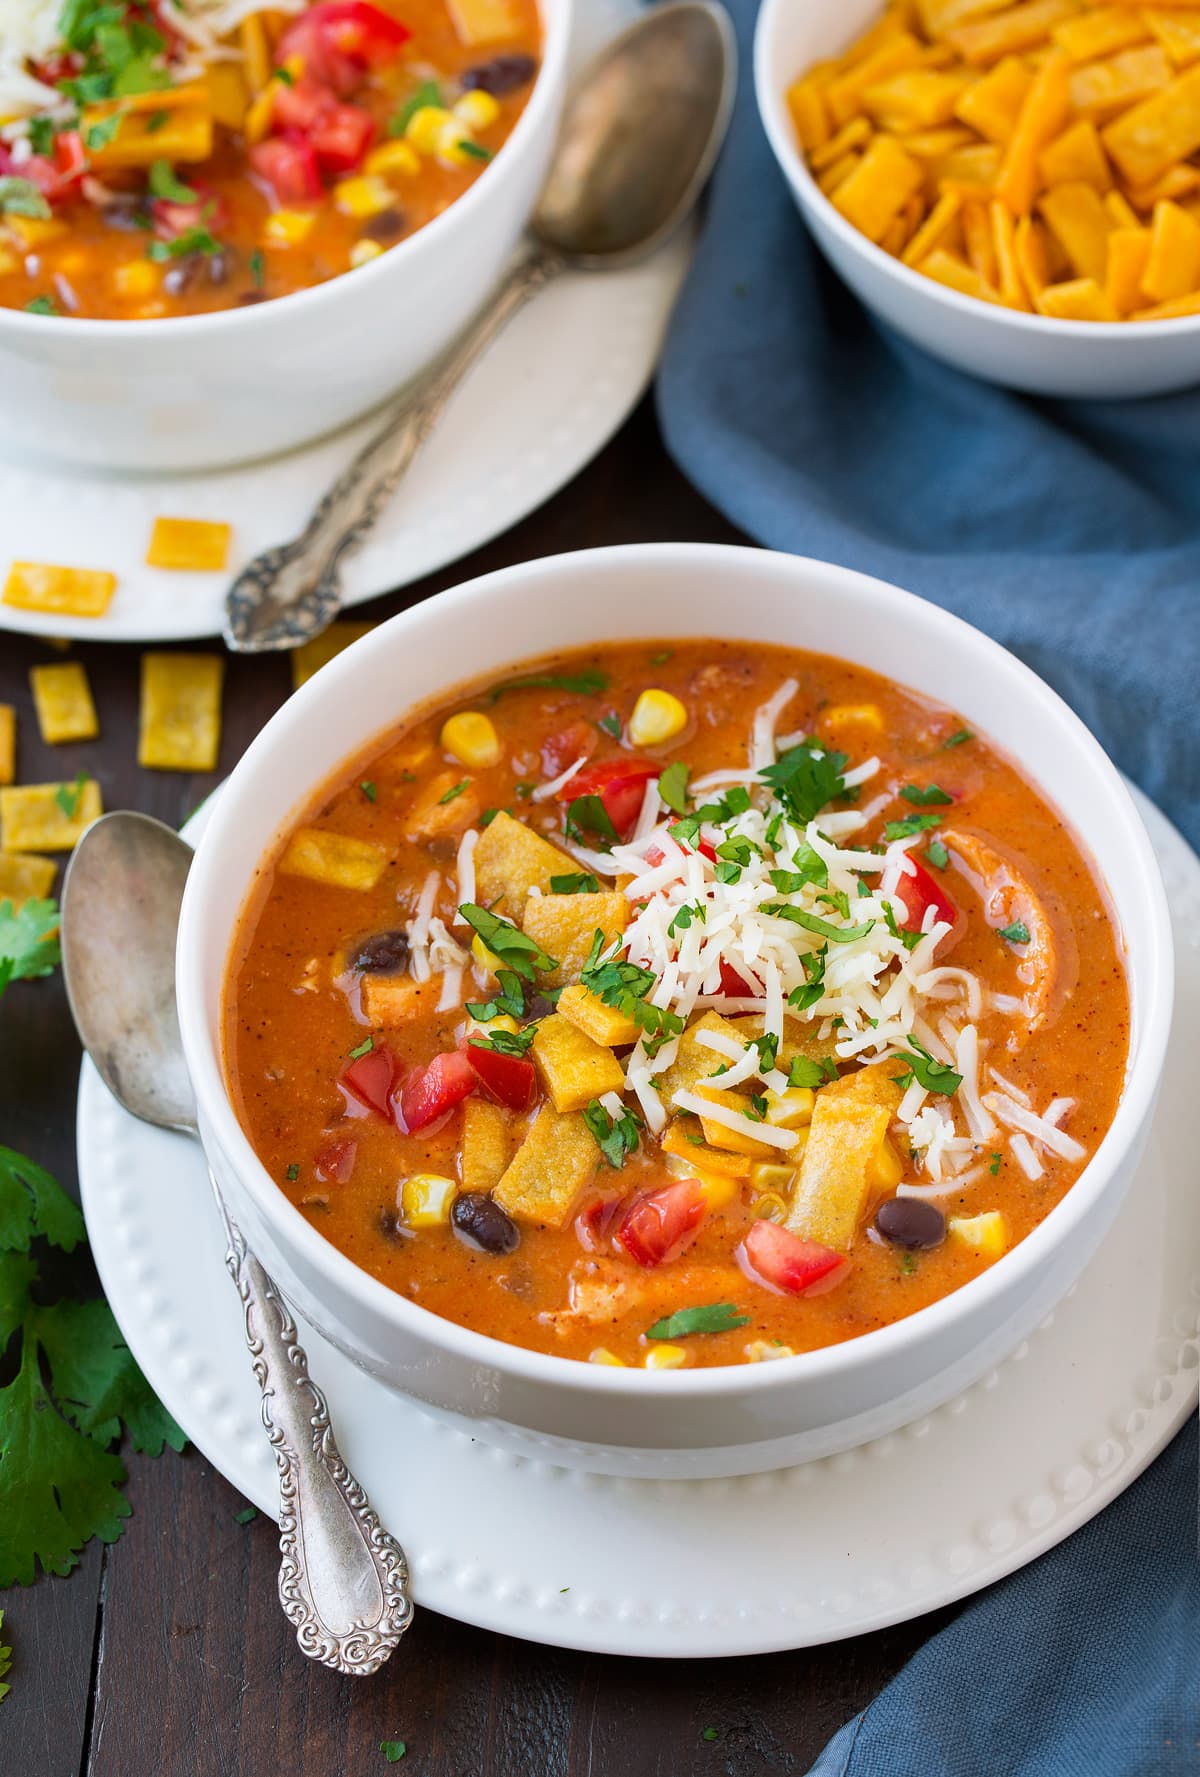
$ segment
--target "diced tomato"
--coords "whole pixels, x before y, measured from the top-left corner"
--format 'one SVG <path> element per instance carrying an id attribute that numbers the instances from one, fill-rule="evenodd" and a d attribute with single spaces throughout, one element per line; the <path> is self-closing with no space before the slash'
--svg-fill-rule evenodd
<path id="1" fill-rule="evenodd" d="M 337 95 L 329 86 L 308 78 L 302 78 L 290 85 L 278 79 L 271 84 L 272 103 L 271 120 L 273 130 L 280 134 L 295 132 L 306 137 L 320 120 L 340 103 Z"/>
<path id="2" fill-rule="evenodd" d="M 838 1284 L 849 1268 L 848 1257 L 817 1242 L 801 1238 L 779 1225 L 764 1219 L 756 1221 L 734 1255 L 742 1269 L 751 1279 L 780 1294 L 811 1296 L 824 1293 Z"/>
<path id="3" fill-rule="evenodd" d="M 907 911 L 902 925 L 906 931 L 921 931 L 927 910 L 932 906 L 937 920 L 948 922 L 952 929 L 939 943 L 936 954 L 940 957 L 948 953 L 961 936 L 964 923 L 961 911 L 934 875 L 910 854 L 908 859 L 914 873 L 901 876 L 895 892 Z"/>
<path id="4" fill-rule="evenodd" d="M 732 998 L 761 998 L 760 990 L 742 976 L 724 957 L 720 959 L 720 989 L 722 994 Z"/>
<path id="5" fill-rule="evenodd" d="M 54 145 L 55 164 L 61 186 L 65 188 L 75 183 L 87 171 L 88 161 L 82 136 L 77 129 L 62 130 L 55 138 Z"/>
<path id="6" fill-rule="evenodd" d="M 608 1194 L 593 1199 L 583 1207 L 575 1217 L 574 1224 L 577 1239 L 586 1252 L 601 1252 L 606 1247 L 612 1224 L 624 1198 L 618 1194 Z"/>
<path id="7" fill-rule="evenodd" d="M 438 1054 L 426 1067 L 417 1067 L 408 1076 L 398 1097 L 393 1099 L 393 1111 L 402 1133 L 414 1132 L 433 1123 L 474 1091 L 478 1077 L 466 1054 L 460 1050 Z"/>
<path id="8" fill-rule="evenodd" d="M 498 1102 L 518 1111 L 525 1111 L 531 1106 L 535 1088 L 535 1071 L 533 1062 L 523 1057 L 503 1053 L 468 1042 L 465 1051 L 466 1057 L 486 1092 Z"/>
<path id="9" fill-rule="evenodd" d="M 282 206 L 310 201 L 320 197 L 323 189 L 315 153 L 310 143 L 297 133 L 271 137 L 254 145 L 249 154 L 252 169 L 271 187 L 277 202 Z"/>
<path id="10" fill-rule="evenodd" d="M 599 762 L 583 767 L 558 793 L 559 801 L 571 801 L 579 797 L 593 795 L 599 797 L 618 835 L 625 838 L 634 826 L 644 798 L 646 781 L 659 776 L 661 767 L 653 762 L 630 757 Z"/>
<path id="11" fill-rule="evenodd" d="M 5 155 L 5 163 L 0 170 L 14 173 L 32 183 L 50 203 L 63 198 L 68 188 L 55 163 L 47 157 L 35 154 L 28 157 L 18 165 L 13 162 L 10 156 Z"/>
<path id="12" fill-rule="evenodd" d="M 651 1268 L 678 1257 L 694 1239 L 706 1210 L 706 1199 L 703 1189 L 695 1179 L 684 1179 L 637 1197 L 623 1217 L 615 1238 L 618 1245 L 641 1266 Z"/>
<path id="13" fill-rule="evenodd" d="M 285 30 L 276 47 L 276 61 L 284 63 L 292 56 L 299 56 L 306 74 L 331 86 L 343 98 L 354 91 L 368 71 L 392 62 L 412 32 L 390 14 L 364 0 L 320 0 Z"/>
<path id="14" fill-rule="evenodd" d="M 546 737 L 541 744 L 541 763 L 544 776 L 548 781 L 556 778 L 581 756 L 589 757 L 598 743 L 598 736 L 593 726 L 580 720 Z"/>
<path id="15" fill-rule="evenodd" d="M 344 1140 L 329 1145 L 315 1157 L 314 1167 L 317 1177 L 324 1182 L 343 1184 L 349 1182 L 355 1166 L 358 1143 L 354 1140 Z"/>
<path id="16" fill-rule="evenodd" d="M 395 1083 L 397 1068 L 395 1057 L 387 1047 L 377 1043 L 368 1053 L 353 1060 L 341 1076 L 339 1083 L 364 1105 L 390 1120 L 391 1116 L 391 1096 Z"/>

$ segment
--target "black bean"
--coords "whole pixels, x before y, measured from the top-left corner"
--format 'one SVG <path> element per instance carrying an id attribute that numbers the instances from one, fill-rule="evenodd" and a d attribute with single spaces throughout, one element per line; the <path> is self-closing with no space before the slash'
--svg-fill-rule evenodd
<path id="1" fill-rule="evenodd" d="M 537 72 L 537 62 L 533 57 L 523 54 L 504 54 L 466 71 L 460 78 L 464 89 L 480 89 L 494 96 L 500 96 L 514 91 L 530 82 Z"/>
<path id="2" fill-rule="evenodd" d="M 362 942 L 352 956 L 350 965 L 359 972 L 390 975 L 403 972 L 407 968 L 409 952 L 408 937 L 406 931 L 398 929 L 377 933 Z"/>
<path id="3" fill-rule="evenodd" d="M 929 1201 L 916 1198 L 893 1198 L 882 1203 L 875 1217 L 875 1228 L 891 1244 L 912 1250 L 928 1249 L 941 1244 L 945 1237 L 945 1220 L 941 1211 Z"/>
<path id="4" fill-rule="evenodd" d="M 555 1002 L 538 992 L 527 997 L 524 1011 L 521 1022 L 526 1023 L 537 1022 L 553 1014 L 555 1010 Z"/>
<path id="5" fill-rule="evenodd" d="M 193 254 L 177 260 L 166 272 L 163 278 L 163 288 L 166 294 L 176 296 L 184 293 L 195 280 L 202 267 L 201 255 Z"/>
<path id="6" fill-rule="evenodd" d="M 363 237 L 371 239 L 383 244 L 396 240 L 404 231 L 407 226 L 407 219 L 403 212 L 396 208 L 389 208 L 378 213 L 366 222 L 361 231 Z"/>
<path id="7" fill-rule="evenodd" d="M 103 207 L 100 214 L 105 226 L 123 232 L 148 231 L 152 219 L 139 198 L 132 198 L 128 200 L 119 200 Z"/>
<path id="8" fill-rule="evenodd" d="M 490 1254 L 505 1254 L 513 1251 L 520 1243 L 520 1233 L 514 1222 L 492 1198 L 480 1193 L 463 1193 L 455 1200 L 451 1213 L 451 1221 L 456 1233 L 464 1242 Z"/>

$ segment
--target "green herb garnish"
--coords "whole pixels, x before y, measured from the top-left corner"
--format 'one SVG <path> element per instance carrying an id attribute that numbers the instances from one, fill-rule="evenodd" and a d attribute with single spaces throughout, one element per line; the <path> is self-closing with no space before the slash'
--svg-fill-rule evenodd
<path id="1" fill-rule="evenodd" d="M 293 1162 L 288 1165 L 286 1169 L 285 1175 L 287 1182 L 295 1182 L 299 1179 L 300 1169 L 299 1164 Z"/>
<path id="2" fill-rule="evenodd" d="M 87 772 L 81 769 L 72 785 L 60 784 L 55 793 L 55 802 L 67 819 L 75 819 L 84 790 L 89 780 Z"/>
<path id="3" fill-rule="evenodd" d="M 571 874 L 551 875 L 550 886 L 552 893 L 561 895 L 594 894 L 599 892 L 599 884 L 595 875 L 585 872 Z"/>
<path id="4" fill-rule="evenodd" d="M 256 1519 L 258 1515 L 257 1509 L 252 1505 L 248 1505 L 234 1514 L 234 1522 L 241 1526 L 245 1526 Z"/>
<path id="5" fill-rule="evenodd" d="M 997 929 L 998 936 L 1010 943 L 1023 945 L 1030 943 L 1030 933 L 1024 921 L 1017 920 L 1006 926 Z"/>
<path id="6" fill-rule="evenodd" d="M 379 1743 L 379 1748 L 386 1762 L 390 1764 L 395 1764 L 405 1757 L 407 1749 L 404 1740 L 384 1740 Z"/>
<path id="7" fill-rule="evenodd" d="M 389 121 L 386 131 L 390 137 L 403 137 L 411 120 L 419 110 L 429 107 L 443 107 L 443 98 L 441 88 L 435 81 L 424 81 L 407 99 Z"/>
<path id="8" fill-rule="evenodd" d="M 909 784 L 902 787 L 900 794 L 905 800 L 917 806 L 950 805 L 954 799 L 936 784 L 930 784 L 922 788 L 914 784 Z"/>
<path id="9" fill-rule="evenodd" d="M 609 680 L 606 674 L 596 669 L 586 669 L 580 674 L 561 674 L 539 673 L 518 676 L 492 686 L 490 692 L 490 698 L 493 702 L 509 692 L 527 689 L 555 689 L 588 696 L 597 695 L 608 688 Z"/>
<path id="10" fill-rule="evenodd" d="M 586 834 L 590 833 L 601 841 L 601 849 L 610 850 L 612 845 L 619 842 L 619 835 L 601 798 L 597 795 L 590 794 L 575 798 L 568 806 L 565 819 L 565 832 L 567 837 L 578 843 L 582 842 Z"/>
<path id="11" fill-rule="evenodd" d="M 510 970 L 500 969 L 497 976 L 499 990 L 496 996 L 487 1002 L 467 1002 L 466 1009 L 468 1015 L 481 1024 L 486 1024 L 502 1015 L 520 1018 L 525 1012 L 524 990 L 520 978 Z"/>
<path id="12" fill-rule="evenodd" d="M 622 726 L 619 716 L 614 712 L 609 712 L 597 721 L 596 726 L 602 731 L 616 739 L 620 739 L 622 732 Z"/>
<path id="13" fill-rule="evenodd" d="M 906 838 L 941 825 L 942 816 L 935 814 L 910 815 L 887 823 L 884 830 L 885 839 L 890 842 L 899 839 Z"/>
<path id="14" fill-rule="evenodd" d="M 626 1159 L 636 1150 L 639 1140 L 639 1121 L 627 1106 L 615 1120 L 597 1098 L 593 1099 L 582 1113 L 583 1121 L 595 1140 L 606 1161 L 616 1170 L 623 1168 Z"/>
<path id="15" fill-rule="evenodd" d="M 376 803 L 377 799 L 377 787 L 374 781 L 368 780 L 362 780 L 359 787 L 365 798 L 371 803 Z"/>
<path id="16" fill-rule="evenodd" d="M 518 1032 L 510 1032 L 502 1028 L 483 1034 L 473 1034 L 469 1040 L 469 1046 L 491 1051 L 500 1054 L 524 1058 L 536 1035 L 536 1024 L 531 1024 Z"/>
<path id="17" fill-rule="evenodd" d="M 914 1080 L 929 1092 L 950 1096 L 959 1089 L 963 1077 L 946 1064 L 936 1059 L 915 1037 L 908 1036 L 909 1053 L 904 1051 L 898 1058 L 909 1064 L 905 1072 L 892 1077 L 905 1090 Z"/>
<path id="18" fill-rule="evenodd" d="M 255 248 L 250 254 L 248 262 L 251 278 L 255 289 L 261 291 L 265 285 L 265 257 L 261 249 Z"/>
<path id="19" fill-rule="evenodd" d="M 673 761 L 659 776 L 659 796 L 665 806 L 681 816 L 686 813 L 687 797 L 687 788 L 690 772 L 689 767 L 682 761 Z"/>
<path id="20" fill-rule="evenodd" d="M 947 738 L 942 744 L 942 750 L 949 750 L 957 747 L 975 738 L 974 732 L 966 728 L 962 728 Z"/>
<path id="21" fill-rule="evenodd" d="M 28 179 L 14 175 L 0 176 L 0 212 L 28 218 L 48 219 L 52 213 L 50 204 L 38 186 Z"/>
<path id="22" fill-rule="evenodd" d="M 536 971 L 551 972 L 559 966 L 557 960 L 547 955 L 534 940 L 519 930 L 510 922 L 474 903 L 465 903 L 459 909 L 463 918 L 478 935 L 487 949 L 504 962 L 524 981 L 532 983 Z"/>
<path id="23" fill-rule="evenodd" d="M 38 295 L 24 305 L 25 311 L 30 314 L 44 316 L 57 316 L 59 312 L 53 300 L 47 295 Z"/>
<path id="24" fill-rule="evenodd" d="M 999 1172 L 1003 1154 L 999 1151 L 992 1151 L 990 1155 L 990 1162 L 988 1170 L 992 1176 L 996 1176 Z"/>
<path id="25" fill-rule="evenodd" d="M 647 1339 L 670 1340 L 697 1334 L 709 1334 L 725 1332 L 749 1324 L 751 1316 L 738 1313 L 736 1305 L 731 1303 L 717 1303 L 681 1309 L 657 1321 L 644 1335 Z"/>
<path id="26" fill-rule="evenodd" d="M 369 1035 L 347 1053 L 350 1060 L 355 1060 L 361 1058 L 374 1050 L 374 1034 Z"/>
<path id="27" fill-rule="evenodd" d="M 760 911 L 797 924 L 828 942 L 847 943 L 855 941 L 868 935 L 876 922 L 873 920 L 850 926 L 838 926 L 813 914 L 806 912 L 787 903 L 767 903 Z"/>
<path id="28" fill-rule="evenodd" d="M 158 159 L 152 163 L 147 177 L 148 189 L 153 197 L 175 203 L 190 204 L 198 201 L 199 195 L 196 190 L 179 179 L 166 159 Z M 88 146 L 92 147 L 97 145 L 89 141 Z"/>
<path id="29" fill-rule="evenodd" d="M 590 953 L 581 973 L 581 984 L 608 1005 L 618 1010 L 638 1026 L 647 1055 L 653 1057 L 666 1041 L 682 1032 L 685 1022 L 677 1013 L 650 1004 L 647 997 L 657 983 L 653 973 L 627 960 L 621 961 L 614 957 L 602 960 L 605 943 L 604 934 L 598 929 L 594 934 Z"/>
<path id="30" fill-rule="evenodd" d="M 196 254 L 212 256 L 221 250 L 221 244 L 205 226 L 199 225 L 188 228 L 176 237 L 168 241 L 154 239 L 148 245 L 146 251 L 148 258 L 157 263 L 162 263 Z"/>
<path id="31" fill-rule="evenodd" d="M 848 755 L 823 748 L 817 740 L 811 738 L 784 752 L 773 764 L 764 768 L 758 775 L 770 786 L 793 820 L 804 825 L 844 791 L 843 771 L 848 761 Z"/>
<path id="32" fill-rule="evenodd" d="M 948 851 L 941 841 L 934 839 L 927 848 L 924 855 L 929 863 L 939 870 L 945 870 L 948 864 L 949 858 Z"/>
<path id="33" fill-rule="evenodd" d="M 796 1055 L 790 1064 L 788 1080 L 789 1088 L 816 1090 L 828 1081 L 836 1080 L 839 1076 L 836 1061 L 832 1056 L 814 1058 Z"/>
<path id="34" fill-rule="evenodd" d="M 465 778 L 452 785 L 438 800 L 439 807 L 450 803 L 464 792 L 471 782 L 470 778 Z"/>

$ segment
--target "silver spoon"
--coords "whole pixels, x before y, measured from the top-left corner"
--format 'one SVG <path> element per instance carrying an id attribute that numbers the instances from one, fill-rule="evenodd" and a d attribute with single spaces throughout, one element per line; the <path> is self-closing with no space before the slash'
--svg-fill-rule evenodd
<path id="1" fill-rule="evenodd" d="M 300 537 L 262 552 L 235 578 L 227 594 L 224 635 L 230 649 L 250 652 L 292 648 L 325 630 L 341 607 L 340 567 L 343 557 L 363 543 L 469 367 L 514 314 L 565 269 L 615 269 L 647 255 L 671 233 L 696 203 L 728 127 L 736 80 L 736 47 L 728 17 L 721 7 L 703 0 L 679 0 L 655 8 L 607 47 L 589 67 L 567 105 L 554 160 L 531 222 L 528 247 L 477 319 L 426 376 L 402 396 L 391 417 L 323 497 Z"/>
<path id="2" fill-rule="evenodd" d="M 369 1676 L 386 1661 L 413 1617 L 404 1551 L 385 1529 L 338 1452 L 324 1396 L 310 1377 L 289 1308 L 231 1220 L 212 1170 L 209 1174 L 228 1240 L 227 1264 L 242 1300 L 246 1337 L 262 1396 L 262 1419 L 276 1456 L 280 1482 L 280 1600 L 304 1653 L 348 1675 Z M 175 957 L 178 916 L 192 851 L 169 827 L 139 813 L 116 812 L 100 818 L 81 838 L 66 873 L 61 904 L 62 970 L 79 1037 L 109 1089 L 128 1112 L 153 1125 L 197 1136 L 196 1105 L 182 1050 L 175 1003 Z"/>

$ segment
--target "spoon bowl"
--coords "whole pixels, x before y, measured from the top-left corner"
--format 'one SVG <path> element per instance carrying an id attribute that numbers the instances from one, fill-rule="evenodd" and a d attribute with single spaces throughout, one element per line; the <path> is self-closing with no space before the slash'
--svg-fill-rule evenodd
<path id="1" fill-rule="evenodd" d="M 80 1038 L 112 1094 L 134 1115 L 157 1126 L 193 1133 L 196 1129 L 195 1101 L 184 1058 L 175 1001 L 175 939 L 192 850 L 171 828 L 141 813 L 121 811 L 102 816 L 86 831 L 70 859 L 61 896 L 61 941 L 63 973 L 70 1007 Z"/>

